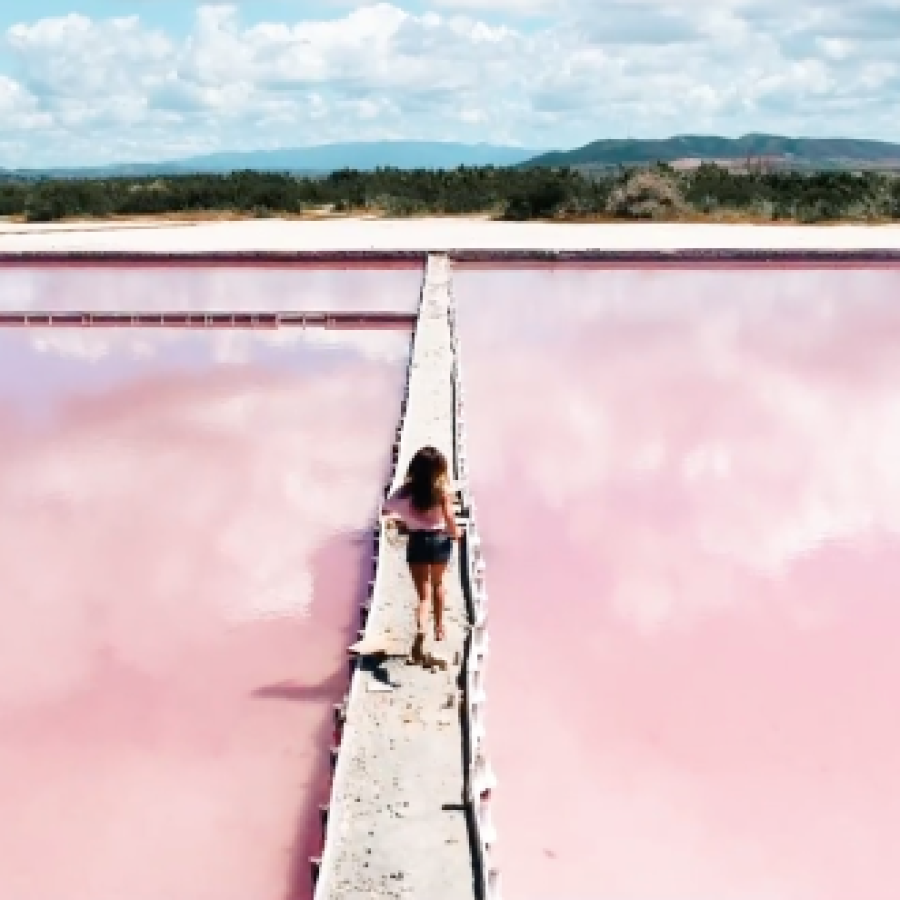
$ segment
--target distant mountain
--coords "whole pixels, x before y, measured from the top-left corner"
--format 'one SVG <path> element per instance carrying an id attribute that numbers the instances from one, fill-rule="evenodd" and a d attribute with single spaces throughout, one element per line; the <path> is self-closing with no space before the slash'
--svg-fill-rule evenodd
<path id="1" fill-rule="evenodd" d="M 657 162 L 671 163 L 683 160 L 738 160 L 750 157 L 781 161 L 786 166 L 801 168 L 846 168 L 856 166 L 885 166 L 900 167 L 900 144 L 879 141 L 837 138 L 829 139 L 795 138 L 761 134 L 748 134 L 735 139 L 712 136 L 686 135 L 658 140 L 627 139 L 623 140 L 599 140 L 570 151 L 545 153 L 526 161 L 522 166 L 607 166 L 651 164 Z"/>
<path id="2" fill-rule="evenodd" d="M 39 169 L 0 169 L 0 180 L 49 178 L 72 179 L 131 177 L 146 177 L 188 174 L 194 170 L 173 161 L 172 163 L 144 164 L 138 163 L 116 164 L 92 167 L 55 167 Z"/>
<path id="3" fill-rule="evenodd" d="M 460 166 L 512 166 L 531 158 L 543 151 L 537 148 L 524 148 L 498 145 L 416 141 L 380 141 L 376 142 L 341 143 L 241 153 L 218 153 L 159 163 L 132 163 L 95 167 L 0 170 L 0 177 L 53 177 L 68 178 L 161 176 L 194 173 L 223 173 L 240 170 L 281 171 L 310 175 L 321 174 L 344 168 L 371 170 L 379 167 L 448 169 Z"/>
<path id="4" fill-rule="evenodd" d="M 289 171 L 301 170 L 327 172 L 345 168 L 372 170 L 379 167 L 444 169 L 455 168 L 461 165 L 474 166 L 492 165 L 503 166 L 514 165 L 533 157 L 540 152 L 534 149 L 496 145 L 414 141 L 380 141 L 376 142 L 340 143 L 248 153 L 230 153 L 216 154 L 179 161 L 178 166 L 207 171 L 220 171 L 251 168 L 255 169 Z"/>
<path id="5" fill-rule="evenodd" d="M 658 140 L 630 139 L 599 140 L 573 150 L 548 152 L 537 149 L 498 145 L 418 141 L 352 142 L 239 153 L 218 153 L 162 162 L 128 163 L 89 167 L 59 167 L 7 170 L 0 169 L 0 180 L 44 177 L 65 178 L 148 177 L 198 173 L 224 173 L 240 170 L 277 171 L 316 177 L 346 167 L 370 172 L 377 167 L 451 169 L 461 166 L 568 166 L 586 169 L 600 169 L 622 165 L 643 165 L 660 161 L 688 167 L 703 159 L 723 163 L 762 159 L 770 166 L 803 169 L 889 168 L 900 169 L 900 144 L 872 140 L 795 138 L 761 134 L 750 134 L 734 139 L 716 136 L 684 135 Z"/>

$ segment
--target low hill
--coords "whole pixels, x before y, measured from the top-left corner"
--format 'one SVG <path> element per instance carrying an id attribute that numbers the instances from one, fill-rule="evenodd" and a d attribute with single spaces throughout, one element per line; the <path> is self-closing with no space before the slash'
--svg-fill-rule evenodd
<path id="1" fill-rule="evenodd" d="M 486 144 L 414 141 L 378 141 L 370 142 L 338 143 L 240 153 L 218 153 L 165 162 L 119 164 L 96 167 L 62 167 L 35 169 L 0 170 L 0 177 L 48 177 L 71 178 L 130 177 L 223 173 L 242 170 L 289 172 L 304 175 L 324 174 L 346 168 L 368 171 L 381 167 L 408 169 L 452 169 L 461 166 L 513 166 L 536 155 L 539 149 Z"/>
<path id="2" fill-rule="evenodd" d="M 684 160 L 735 161 L 751 158 L 765 158 L 768 163 L 793 168 L 852 168 L 857 167 L 900 168 L 900 145 L 882 141 L 839 138 L 829 139 L 797 138 L 760 134 L 748 134 L 736 139 L 713 136 L 685 135 L 659 140 L 625 139 L 598 140 L 573 150 L 539 155 L 521 164 L 525 166 L 570 167 L 611 167 L 621 165 L 645 165 L 657 162 L 674 163 Z"/>
<path id="3" fill-rule="evenodd" d="M 348 168 L 364 171 L 370 171 L 380 167 L 407 169 L 451 169 L 459 166 L 514 165 L 535 156 L 535 149 L 486 144 L 471 144 L 444 142 L 403 141 L 380 141 L 376 142 L 339 143 L 297 148 L 289 148 L 245 154 L 217 154 L 180 161 L 178 165 L 195 167 L 202 171 L 244 169 L 293 171 L 298 170 L 326 172 Z"/>

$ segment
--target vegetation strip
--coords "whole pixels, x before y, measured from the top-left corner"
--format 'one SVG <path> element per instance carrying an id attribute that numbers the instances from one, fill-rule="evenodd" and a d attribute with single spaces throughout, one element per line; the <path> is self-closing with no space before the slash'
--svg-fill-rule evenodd
<path id="1" fill-rule="evenodd" d="M 678 169 L 666 163 L 638 167 L 592 170 L 531 164 L 513 167 L 461 167 L 450 170 L 406 169 L 341 170 L 322 177 L 255 171 L 151 177 L 41 179 L 9 177 L 0 181 L 0 215 L 36 224 L 82 217 L 98 218 L 173 215 L 313 216 L 367 213 L 392 216 L 487 214 L 501 219 L 724 221 L 825 223 L 842 221 L 867 222 L 900 221 L 900 180 L 895 173 L 872 171 L 773 171 L 763 165 L 738 171 L 706 161 L 693 169 Z"/>

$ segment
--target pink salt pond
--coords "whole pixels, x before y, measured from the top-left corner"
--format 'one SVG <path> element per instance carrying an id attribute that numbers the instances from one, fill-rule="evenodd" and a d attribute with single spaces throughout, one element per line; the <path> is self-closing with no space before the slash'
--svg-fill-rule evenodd
<path id="1" fill-rule="evenodd" d="M 491 613 L 491 653 L 488 664 L 488 736 L 499 783 L 494 803 L 505 898 L 525 900 L 895 900 L 900 889 L 900 718 L 895 695 L 900 676 L 900 393 L 900 271 L 596 271 L 456 272 L 467 394 L 471 468 L 485 546 Z"/>
<path id="2" fill-rule="evenodd" d="M 310 896 L 308 858 L 318 839 L 317 804 L 326 798 L 331 707 L 346 691 L 345 649 L 370 565 L 370 532 L 398 415 L 409 336 L 393 333 L 273 331 L 267 332 L 11 329 L 0 332 L 0 753 L 0 896 L 14 900 L 301 900 Z M 417 295 L 417 273 L 389 273 L 401 298 Z M 76 309 L 90 308 L 89 295 L 67 299 Z M 36 291 L 33 304 L 61 308 Z"/>
<path id="3" fill-rule="evenodd" d="M 56 264 L 38 263 L 25 258 L 14 263 L 5 262 L 0 270 L 0 311 L 35 312 L 91 311 L 95 312 L 222 311 L 274 312 L 279 311 L 311 311 L 416 312 L 423 271 L 422 264 L 403 261 L 374 270 L 370 265 L 347 263 L 342 266 L 276 263 L 243 265 L 202 263 L 172 265 L 165 262 Z"/>

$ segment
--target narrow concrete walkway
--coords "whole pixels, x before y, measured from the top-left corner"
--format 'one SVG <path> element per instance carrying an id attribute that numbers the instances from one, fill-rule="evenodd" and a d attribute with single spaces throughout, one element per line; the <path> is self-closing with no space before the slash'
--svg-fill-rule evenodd
<path id="1" fill-rule="evenodd" d="M 390 658 L 375 673 L 366 665 L 354 675 L 330 807 L 327 839 L 316 890 L 316 900 L 408 898 L 412 900 L 464 900 L 475 897 L 475 878 L 464 806 L 463 740 L 456 697 L 467 619 L 456 554 L 447 575 L 446 640 L 438 644 L 429 639 L 425 650 L 448 661 L 446 670 L 431 671 Z M 431 256 L 428 262 L 413 352 L 407 408 L 394 487 L 398 485 L 413 454 L 425 443 L 439 447 L 452 462 L 454 448 L 452 375 L 453 355 L 448 320 L 450 264 L 444 256 Z M 365 634 L 408 649 L 414 636 L 415 593 L 405 562 L 405 541 L 389 528 L 382 540 L 372 609 Z M 392 692 L 372 691 L 385 675 L 396 686 Z"/>

